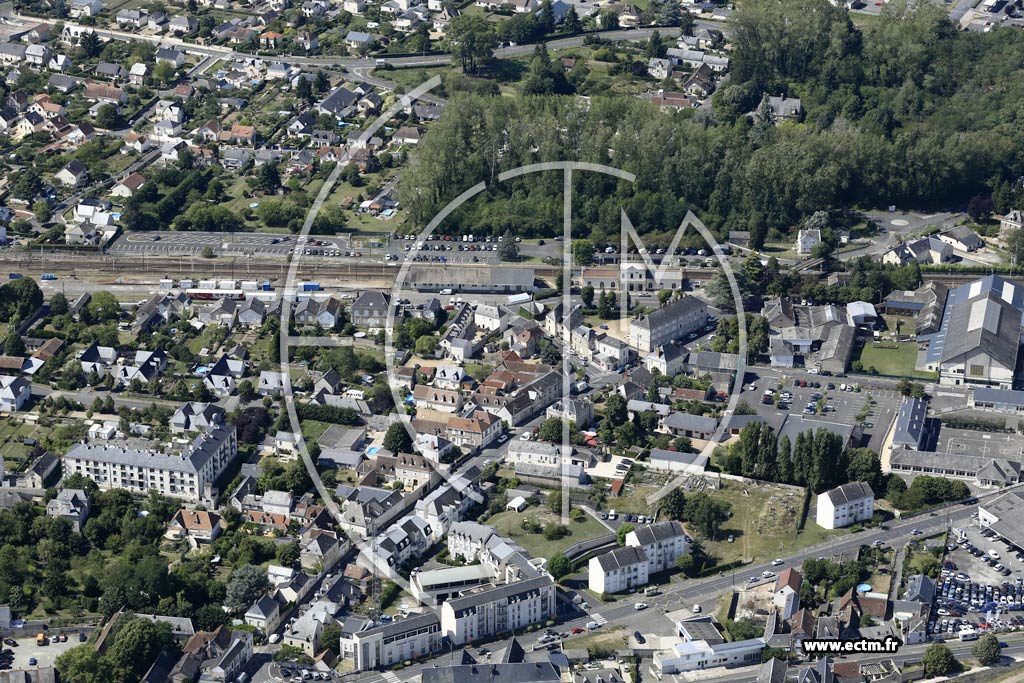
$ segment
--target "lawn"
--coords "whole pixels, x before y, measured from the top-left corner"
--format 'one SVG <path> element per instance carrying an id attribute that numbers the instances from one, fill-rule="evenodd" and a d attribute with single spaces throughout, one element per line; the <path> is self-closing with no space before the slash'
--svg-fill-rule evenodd
<path id="1" fill-rule="evenodd" d="M 607 528 L 588 515 L 583 522 L 570 521 L 568 527 L 571 531 L 571 535 L 550 542 L 541 534 L 532 534 L 524 531 L 519 522 L 525 518 L 536 520 L 541 524 L 559 523 L 559 517 L 545 508 L 531 507 L 521 513 L 506 511 L 490 517 L 485 523 L 493 528 L 500 534 L 511 538 L 535 557 L 549 558 L 553 555 L 578 542 L 610 533 Z"/>
<path id="2" fill-rule="evenodd" d="M 316 443 L 320 436 L 332 425 L 329 423 L 316 421 L 314 420 L 302 420 L 301 425 L 302 433 L 304 438 L 308 444 Z"/>
<path id="3" fill-rule="evenodd" d="M 895 348 L 885 348 L 877 346 L 870 342 L 866 342 L 859 350 L 854 350 L 853 362 L 860 361 L 864 372 L 871 372 L 871 368 L 883 375 L 901 376 L 931 380 L 936 380 L 935 373 L 920 371 L 915 369 L 918 353 L 917 344 L 913 342 L 907 342 L 895 344 Z M 886 347 L 892 347 L 893 343 L 886 343 Z"/>
<path id="4" fill-rule="evenodd" d="M 703 542 L 709 554 L 725 562 L 739 557 L 746 561 L 755 561 L 787 556 L 802 548 L 822 542 L 831 536 L 850 533 L 842 529 L 832 532 L 819 527 L 810 519 L 801 533 L 796 533 L 803 495 L 791 487 L 766 485 L 758 487 L 731 482 L 723 482 L 723 489 L 710 492 L 715 499 L 727 502 L 731 507 L 732 517 L 722 525 L 718 540 Z M 727 542 L 730 534 L 735 538 L 733 543 Z"/>

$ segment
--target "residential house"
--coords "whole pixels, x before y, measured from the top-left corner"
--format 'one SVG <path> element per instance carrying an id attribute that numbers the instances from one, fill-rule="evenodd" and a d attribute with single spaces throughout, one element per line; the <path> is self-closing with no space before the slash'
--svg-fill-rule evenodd
<path id="1" fill-rule="evenodd" d="M 165 537 L 172 540 L 187 540 L 192 548 L 211 543 L 218 537 L 221 531 L 221 516 L 214 512 L 187 509 L 183 509 L 177 511 L 168 525 Z"/>
<path id="2" fill-rule="evenodd" d="M 145 177 L 138 173 L 132 173 L 115 184 L 111 190 L 110 194 L 115 197 L 128 198 L 134 196 L 135 193 L 145 185 Z"/>
<path id="3" fill-rule="evenodd" d="M 55 518 L 62 518 L 70 521 L 75 532 L 80 533 L 89 515 L 91 502 L 87 493 L 80 489 L 62 489 L 56 497 L 47 502 L 46 509 L 47 516 Z"/>
<path id="4" fill-rule="evenodd" d="M 73 159 L 59 171 L 55 174 L 55 178 L 64 185 L 68 187 L 77 187 L 83 183 L 88 176 L 88 172 L 85 166 L 76 159 Z"/>

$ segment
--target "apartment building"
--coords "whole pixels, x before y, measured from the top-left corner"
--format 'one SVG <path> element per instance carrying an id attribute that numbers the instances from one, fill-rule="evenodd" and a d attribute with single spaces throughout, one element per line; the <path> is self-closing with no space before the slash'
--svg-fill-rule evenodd
<path id="1" fill-rule="evenodd" d="M 233 425 L 217 424 L 185 445 L 172 444 L 162 447 L 155 443 L 143 449 L 109 442 L 97 443 L 79 443 L 69 450 L 64 459 L 64 474 L 78 473 L 91 479 L 103 490 L 122 488 L 141 495 L 153 490 L 170 497 L 198 502 L 209 496 L 211 486 L 237 454 L 236 430 Z"/>
<path id="2" fill-rule="evenodd" d="M 683 526 L 679 521 L 670 520 L 642 526 L 636 528 L 627 534 L 625 546 L 642 548 L 646 555 L 648 563 L 648 573 L 651 574 L 674 567 L 678 558 L 689 551 Z"/>
<path id="3" fill-rule="evenodd" d="M 361 671 L 390 666 L 407 660 L 411 660 L 437 653 L 441 647 L 441 625 L 436 613 L 420 614 L 357 632 L 351 635 L 355 671 Z"/>
<path id="4" fill-rule="evenodd" d="M 642 353 L 650 353 L 662 346 L 683 338 L 704 326 L 707 321 L 707 308 L 704 302 L 692 296 L 687 295 L 641 317 L 630 320 L 629 331 L 629 344 Z"/>
<path id="5" fill-rule="evenodd" d="M 590 590 L 598 594 L 625 592 L 647 584 L 648 580 L 648 559 L 643 549 L 639 547 L 625 546 L 591 558 L 588 565 L 589 585 Z"/>
<path id="6" fill-rule="evenodd" d="M 852 482 L 823 493 L 818 496 L 816 520 L 819 526 L 828 529 L 841 528 L 862 521 L 871 519 L 873 515 L 874 494 L 870 486 L 863 482 Z"/>
<path id="7" fill-rule="evenodd" d="M 555 586 L 550 576 L 543 574 L 537 577 L 517 582 L 500 585 L 446 601 L 442 606 L 441 623 L 442 632 L 457 646 L 525 628 L 532 625 L 542 623 L 555 613 Z"/>

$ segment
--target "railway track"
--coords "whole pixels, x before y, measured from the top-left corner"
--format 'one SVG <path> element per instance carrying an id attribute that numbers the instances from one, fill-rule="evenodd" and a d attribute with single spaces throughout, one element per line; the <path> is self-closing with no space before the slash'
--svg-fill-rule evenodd
<path id="1" fill-rule="evenodd" d="M 232 258 L 200 259 L 184 256 L 103 255 L 59 251 L 34 253 L 8 251 L 0 255 L 0 281 L 4 270 L 38 278 L 43 273 L 51 273 L 60 277 L 104 284 L 157 284 L 164 278 L 269 280 L 276 286 L 282 286 L 287 278 L 290 261 L 286 258 Z M 304 257 L 298 265 L 297 279 L 332 283 L 353 288 L 371 283 L 393 282 L 399 270 L 399 263 L 338 261 Z M 558 267 L 541 264 L 531 264 L 538 277 L 551 280 L 558 271 Z"/>

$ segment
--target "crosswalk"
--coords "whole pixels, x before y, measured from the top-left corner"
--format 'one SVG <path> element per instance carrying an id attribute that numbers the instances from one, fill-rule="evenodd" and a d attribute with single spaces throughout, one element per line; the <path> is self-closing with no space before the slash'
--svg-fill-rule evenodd
<path id="1" fill-rule="evenodd" d="M 385 671 L 381 674 L 386 683 L 402 683 L 401 679 L 392 671 Z"/>
<path id="2" fill-rule="evenodd" d="M 595 612 L 591 614 L 591 620 L 602 626 L 609 622 L 608 620 L 600 614 Z M 392 681 L 388 683 L 393 683 Z"/>

